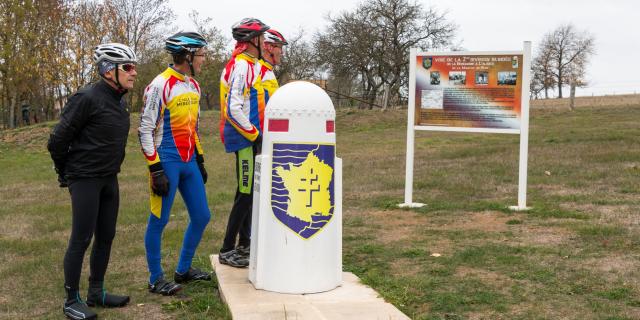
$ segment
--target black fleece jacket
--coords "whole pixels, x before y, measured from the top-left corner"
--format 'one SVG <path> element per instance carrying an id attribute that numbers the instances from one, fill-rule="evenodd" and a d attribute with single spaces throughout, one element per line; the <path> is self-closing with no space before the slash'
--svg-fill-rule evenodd
<path id="1" fill-rule="evenodd" d="M 53 130 L 48 143 L 48 148 L 57 171 L 68 179 L 102 177 L 119 173 L 121 164 L 124 159 L 127 140 L 130 124 L 129 112 L 125 101 L 123 97 L 126 92 L 120 92 L 109 85 L 103 79 L 93 84 L 86 86 L 70 97 L 62 112 L 60 121 Z"/>

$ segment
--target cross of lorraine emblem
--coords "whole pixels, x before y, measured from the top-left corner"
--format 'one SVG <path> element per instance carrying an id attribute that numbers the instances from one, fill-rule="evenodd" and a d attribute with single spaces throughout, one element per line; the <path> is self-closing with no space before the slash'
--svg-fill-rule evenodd
<path id="1" fill-rule="evenodd" d="M 334 188 L 334 175 L 335 145 L 331 144 L 285 143 L 274 143 L 272 161 L 271 207 L 275 217 L 289 229 L 304 239 L 309 239 L 323 229 L 329 222 L 333 216 L 335 199 Z"/>

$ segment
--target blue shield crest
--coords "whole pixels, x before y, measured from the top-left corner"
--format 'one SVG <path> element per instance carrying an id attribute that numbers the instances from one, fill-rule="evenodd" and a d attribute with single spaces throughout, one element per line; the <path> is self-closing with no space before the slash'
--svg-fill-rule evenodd
<path id="1" fill-rule="evenodd" d="M 274 143 L 272 161 L 271 208 L 276 218 L 289 229 L 304 239 L 308 239 L 316 234 L 324 228 L 333 216 L 335 199 L 334 188 L 334 171 L 335 145 L 323 144 L 293 143 Z"/>
<path id="2" fill-rule="evenodd" d="M 422 66 L 426 69 L 430 69 L 432 65 L 432 57 L 423 57 L 422 64 Z"/>

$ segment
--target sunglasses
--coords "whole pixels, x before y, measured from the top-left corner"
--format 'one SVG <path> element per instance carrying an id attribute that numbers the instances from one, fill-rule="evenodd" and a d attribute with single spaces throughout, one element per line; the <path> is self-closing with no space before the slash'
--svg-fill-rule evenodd
<path id="1" fill-rule="evenodd" d="M 119 69 L 125 72 L 131 72 L 136 70 L 136 65 L 131 63 L 126 63 L 128 64 L 122 64 L 118 65 L 118 69 Z"/>

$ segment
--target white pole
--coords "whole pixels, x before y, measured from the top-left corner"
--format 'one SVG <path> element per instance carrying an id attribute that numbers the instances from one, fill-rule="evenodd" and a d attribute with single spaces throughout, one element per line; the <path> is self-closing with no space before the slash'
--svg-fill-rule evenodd
<path id="1" fill-rule="evenodd" d="M 529 116 L 530 93 L 531 67 L 531 41 L 524 41 L 523 70 L 521 116 L 520 150 L 519 157 L 519 174 L 518 197 L 518 205 L 510 207 L 512 210 L 521 211 L 530 209 L 526 205 L 528 159 Z"/>
<path id="2" fill-rule="evenodd" d="M 400 204 L 399 207 L 420 207 L 425 204 L 413 203 L 412 199 L 413 185 L 414 153 L 414 142 L 415 132 L 414 128 L 415 124 L 415 115 L 416 75 L 416 70 L 417 48 L 410 48 L 410 54 L 409 91 L 408 103 L 407 138 L 406 168 L 405 191 L 404 203 Z"/>

